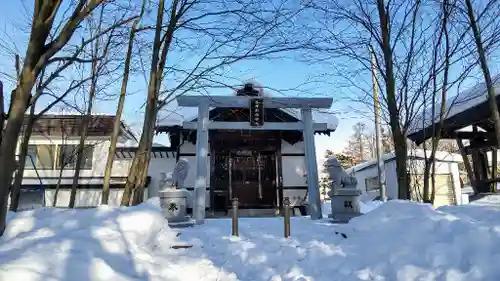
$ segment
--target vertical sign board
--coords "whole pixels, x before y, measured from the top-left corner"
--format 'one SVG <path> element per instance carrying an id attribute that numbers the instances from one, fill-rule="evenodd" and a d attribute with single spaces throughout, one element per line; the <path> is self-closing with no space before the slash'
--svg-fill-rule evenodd
<path id="1" fill-rule="evenodd" d="M 263 99 L 261 98 L 250 99 L 250 125 L 253 127 L 259 127 L 263 125 L 264 123 L 264 108 Z"/>

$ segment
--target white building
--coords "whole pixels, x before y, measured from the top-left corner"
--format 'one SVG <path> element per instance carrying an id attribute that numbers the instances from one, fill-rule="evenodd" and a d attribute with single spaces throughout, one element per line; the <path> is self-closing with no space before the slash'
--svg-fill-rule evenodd
<path id="1" fill-rule="evenodd" d="M 462 204 L 462 197 L 459 168 L 458 164 L 462 162 L 461 155 L 438 151 L 436 154 L 436 170 L 435 181 L 436 189 L 435 206 Z M 380 194 L 378 182 L 378 177 L 377 160 L 374 159 L 369 161 L 359 164 L 346 170 L 346 172 L 356 177 L 358 184 L 358 188 L 363 192 L 362 199 L 363 201 L 376 199 Z M 423 178 L 425 163 L 425 155 L 423 150 L 409 151 L 408 160 L 409 180 L 412 193 L 412 200 L 418 200 L 422 198 L 423 190 Z M 398 187 L 396 169 L 396 159 L 394 153 L 383 155 L 384 163 L 384 169 L 386 180 L 387 197 L 390 199 L 398 199 Z M 426 154 L 429 156 L 430 152 Z"/>
<path id="2" fill-rule="evenodd" d="M 307 170 L 317 171 L 314 144 L 308 148 L 311 161 L 306 160 L 308 155 L 303 138 L 306 134 L 305 121 L 295 113 L 282 107 L 302 108 L 300 106 L 330 108 L 331 98 L 265 98 L 246 86 L 237 97 L 223 96 L 228 100 L 227 104 L 211 106 L 207 113 L 209 122 L 213 127 L 209 128 L 206 154 L 197 158 L 197 116 L 177 124 L 165 124 L 157 126 L 157 133 L 167 133 L 170 141 L 170 146 L 155 146 L 149 167 L 146 197 L 156 196 L 161 172 L 171 173 L 178 158 L 186 158 L 191 166 L 185 184 L 186 189 L 193 192 L 202 167 L 208 171 L 200 177 L 205 179 L 205 207 L 210 211 L 229 211 L 231 198 L 238 197 L 241 208 L 258 209 L 279 209 L 285 197 L 289 197 L 292 206 L 299 207 L 308 204 L 308 189 L 315 191 L 319 203 L 319 192 L 317 180 L 315 185 L 306 180 Z M 45 190 L 45 204 L 51 207 L 59 179 L 61 187 L 58 195 L 57 206 L 64 207 L 68 206 L 75 161 L 64 155 L 72 153 L 79 141 L 78 130 L 80 116 L 44 116 L 37 123 L 30 141 L 29 154 L 35 165 L 28 158 L 23 178 L 23 190 Z M 90 207 L 99 205 L 114 116 L 93 116 L 87 140 L 86 158 L 80 176 L 76 207 Z M 121 142 L 115 154 L 111 183 L 110 205 L 119 205 L 123 188 L 136 147 L 126 143 L 135 143 L 133 135 L 122 125 Z M 251 125 L 249 103 L 254 98 L 264 103 L 262 109 L 262 124 Z M 331 134 L 336 128 L 336 118 L 330 123 L 312 123 L 310 133 Z M 178 99 L 179 105 L 193 100 L 191 96 L 184 96 Z M 25 205 L 29 197 L 26 192 L 22 195 Z M 193 200 L 188 200 L 188 208 L 193 208 Z M 197 96 L 194 100 L 205 99 Z M 65 161 L 65 168 L 60 169 Z M 65 129 L 59 129 L 63 124 Z"/>
<path id="3" fill-rule="evenodd" d="M 82 120 L 81 116 L 75 115 L 44 115 L 36 121 L 29 143 L 23 176 L 20 208 L 29 208 L 35 205 L 45 204 L 52 207 L 55 191 L 58 185 L 59 189 L 56 207 L 67 207 L 76 163 L 76 152 L 80 139 L 78 133 Z M 76 200 L 76 207 L 91 207 L 100 204 L 102 186 L 112 130 L 115 117 L 104 115 L 93 115 L 90 121 L 87 138 L 85 142 L 84 159 L 78 182 L 78 190 Z M 128 152 L 135 150 L 127 147 L 118 147 L 116 151 L 110 186 L 110 205 L 119 205 L 123 188 L 128 172 L 131 156 Z M 120 129 L 119 146 L 129 143 L 136 143 L 135 137 L 123 122 Z M 17 155 L 19 155 L 21 140 L 18 140 Z"/>

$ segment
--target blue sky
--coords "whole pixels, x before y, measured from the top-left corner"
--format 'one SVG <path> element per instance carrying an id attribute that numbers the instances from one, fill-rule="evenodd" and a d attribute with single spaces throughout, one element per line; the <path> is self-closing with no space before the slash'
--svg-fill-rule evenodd
<path id="1" fill-rule="evenodd" d="M 334 70 L 334 62 L 329 66 L 310 65 L 289 58 L 270 61 L 245 61 L 231 66 L 230 73 L 232 77 L 237 77 L 242 83 L 249 80 L 256 81 L 265 87 L 276 89 L 289 89 L 301 85 L 302 92 L 292 92 L 278 93 L 268 90 L 272 95 L 326 96 L 334 98 L 334 103 L 330 111 L 335 114 L 339 121 L 338 129 L 330 137 L 324 136 L 317 136 L 317 153 L 320 158 L 326 149 L 330 149 L 336 152 L 342 151 L 347 143 L 348 138 L 352 133 L 352 126 L 359 121 L 365 122 L 370 129 L 372 125 L 372 118 L 365 117 L 370 115 L 371 109 L 365 105 L 349 102 L 348 97 L 357 91 L 355 87 L 346 85 L 344 81 L 338 80 L 333 76 L 323 76 L 321 83 L 302 84 L 323 74 L 329 73 Z M 2 43 L 15 50 L 22 56 L 24 55 L 27 36 L 25 30 L 29 30 L 30 12 L 26 13 L 26 9 L 32 9 L 28 7 L 24 7 L 22 3 L 32 5 L 31 1 L 21 0 L 15 0 L 3 5 L 0 11 L 0 35 Z M 146 90 L 146 83 L 141 75 L 130 78 L 129 89 L 130 94 L 127 98 L 124 113 L 124 120 L 136 129 L 140 128 L 143 115 L 144 94 Z M 7 80 L 2 73 L 14 74 L 13 55 L 0 50 L 0 77 L 5 83 L 5 93 L 9 93 L 14 85 Z M 116 106 L 116 101 L 98 101 L 95 106 L 95 112 L 114 114 Z M 357 77 L 356 86 L 366 89 L 370 87 L 371 79 L 368 74 L 368 77 Z M 230 89 L 213 89 L 211 94 L 232 94 Z M 180 113 L 187 116 L 195 115 L 196 111 L 183 109 Z M 493 72 L 499 67 L 497 62 L 492 68 Z M 164 142 L 166 138 L 160 137 L 156 142 Z M 348 65 L 349 62 L 342 62 L 342 66 Z M 118 92 L 119 84 L 113 87 Z M 359 113 L 364 111 L 364 117 Z"/>
<path id="2" fill-rule="evenodd" d="M 231 75 L 238 76 L 242 83 L 249 80 L 254 80 L 266 87 L 277 89 L 288 89 L 304 83 L 325 70 L 317 66 L 312 66 L 290 59 L 279 59 L 274 61 L 259 61 L 245 62 L 231 66 Z M 278 96 L 283 95 L 294 95 L 307 96 L 312 94 L 309 90 L 314 91 L 315 95 L 330 96 L 334 98 L 334 104 L 331 110 L 340 121 L 338 129 L 331 137 L 323 136 L 317 136 L 317 152 L 318 156 L 322 155 L 327 148 L 337 151 L 342 151 L 351 132 L 352 125 L 357 121 L 356 114 L 349 114 L 349 104 L 341 100 L 339 89 L 332 86 L 316 85 L 312 84 L 301 88 L 308 88 L 307 92 L 299 93 L 295 92 L 277 93 L 271 93 Z M 25 51 L 25 46 L 28 36 L 22 29 L 26 30 L 30 22 L 21 1 L 8 1 L 8 4 L 4 4 L 0 10 L 0 35 L 9 46 L 23 56 Z M 142 76 L 132 78 L 129 84 L 129 92 L 134 93 L 127 97 L 124 113 L 124 120 L 135 128 L 139 128 L 142 121 L 143 111 L 142 105 L 144 101 L 145 84 Z M 4 52 L 0 57 L 0 72 L 14 74 L 13 56 Z M 105 101 L 96 103 L 95 112 L 114 114 L 116 101 Z M 14 85 L 4 77 L 0 76 L 4 83 L 5 93 L 9 93 Z M 219 89 L 214 89 L 214 94 L 231 94 L 231 90 Z M 189 117 L 197 112 L 190 110 L 181 112 Z M 157 142 L 163 142 L 165 138 L 159 138 Z M 28 0 L 25 5 L 33 5 Z"/>

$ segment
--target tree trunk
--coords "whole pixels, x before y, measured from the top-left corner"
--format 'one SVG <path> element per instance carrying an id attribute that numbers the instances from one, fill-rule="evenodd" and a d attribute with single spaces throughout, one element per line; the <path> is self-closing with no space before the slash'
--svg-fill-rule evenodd
<path id="1" fill-rule="evenodd" d="M 63 24 L 60 33 L 48 40 L 56 15 L 62 1 L 47 1 L 35 1 L 33 16 L 28 44 L 23 66 L 18 79 L 19 83 L 13 93 L 9 108 L 9 114 L 6 126 L 3 132 L 0 150 L 0 190 L 0 235 L 2 235 L 5 228 L 5 222 L 10 187 L 14 170 L 15 156 L 15 152 L 18 140 L 24 120 L 24 114 L 30 103 L 32 89 L 41 70 L 46 66 L 48 61 L 67 44 L 80 24 L 98 5 L 102 4 L 103 0 L 95 0 L 90 2 L 84 1 L 78 1 L 73 11 L 68 11 L 71 16 Z"/>
<path id="2" fill-rule="evenodd" d="M 386 94 L 391 128 L 395 147 L 396 165 L 396 170 L 398 181 L 398 198 L 403 199 L 409 199 L 409 189 L 407 177 L 407 145 L 405 133 L 403 132 L 399 121 L 400 117 L 396 97 L 396 89 L 393 65 L 393 60 L 392 47 L 390 41 L 390 37 L 389 28 L 390 24 L 383 0 L 377 0 L 377 8 L 379 15 L 382 40 L 382 47 L 384 56 L 386 85 Z"/>
<path id="3" fill-rule="evenodd" d="M 122 199 L 121 206 L 129 206 L 131 202 L 134 205 L 139 204 L 142 200 L 141 194 L 143 194 L 143 190 L 148 168 L 152 145 L 152 138 L 154 134 L 154 126 L 156 121 L 157 99 L 150 99 L 146 107 L 152 109 L 146 113 L 146 116 L 139 146 L 131 166 Z"/>
<path id="4" fill-rule="evenodd" d="M 134 201 L 134 205 L 143 199 L 138 198 L 143 190 L 148 167 L 152 144 L 152 140 L 154 132 L 154 126 L 156 121 L 158 106 L 158 97 L 161 85 L 161 81 L 167 55 L 172 41 L 178 18 L 177 16 L 178 0 L 173 0 L 169 22 L 166 33 L 162 36 L 162 29 L 165 0 L 160 0 L 157 15 L 154 41 L 151 64 L 145 115 L 141 137 L 138 149 L 134 157 L 134 159 L 130 168 L 121 203 L 122 206 L 128 206 L 132 195 L 132 191 L 139 192 L 137 196 L 133 196 L 139 201 Z M 164 44 L 163 42 L 162 37 L 164 38 Z"/>
<path id="5" fill-rule="evenodd" d="M 29 142 L 32 132 L 33 126 L 35 122 L 34 116 L 34 109 L 35 105 L 33 105 L 28 120 L 21 145 L 17 172 L 15 176 L 14 182 L 11 189 L 11 196 L 10 194 L 11 200 L 10 211 L 16 212 L 18 208 L 19 204 L 20 196 L 20 191 L 22 183 L 26 160 Z"/>
<path id="6" fill-rule="evenodd" d="M 98 60 L 100 48 L 100 40 L 96 40 L 95 43 L 94 48 L 91 54 L 92 61 L 91 70 L 91 83 L 89 91 L 89 99 L 87 109 L 82 121 L 82 125 L 80 129 L 80 141 L 77 150 L 77 157 L 75 165 L 75 172 L 73 176 L 72 186 L 71 191 L 69 204 L 68 208 L 74 208 L 76 199 L 76 194 L 78 186 L 79 177 L 81 170 L 85 148 L 85 142 L 87 137 L 89 124 L 92 118 L 92 109 L 99 75 L 98 66 Z M 103 18 L 104 7 L 101 8 L 96 34 L 100 32 Z M 107 49 L 107 45 L 103 53 L 103 57 L 106 55 Z M 93 159 L 89 160 L 93 162 Z"/>
<path id="7" fill-rule="evenodd" d="M 500 147 L 500 117 L 497 105 L 496 99 L 496 95 L 488 65 L 483 45 L 482 38 L 478 25 L 476 21 L 474 11 L 470 0 L 465 0 L 467 8 L 467 12 L 471 28 L 472 28 L 481 68 L 484 77 L 488 95 L 488 102 L 490 109 L 491 113 L 491 117 L 494 124 L 496 140 L 497 142 L 497 148 Z"/>
<path id="8" fill-rule="evenodd" d="M 89 92 L 89 102 L 79 131 L 80 137 L 79 144 L 77 150 L 77 157 L 75 165 L 75 171 L 73 177 L 70 198 L 68 208 L 74 208 L 76 199 L 76 194 L 78 186 L 79 177 L 83 160 L 84 153 L 85 147 L 85 141 L 87 137 L 89 124 L 92 117 L 92 111 L 93 103 L 95 95 L 97 80 L 97 61 L 94 57 L 92 64 L 92 81 Z"/>
<path id="9" fill-rule="evenodd" d="M 75 171 L 73 176 L 72 183 L 70 198 L 68 208 L 75 208 L 76 195 L 78 186 L 79 177 L 83 160 L 84 153 L 85 147 L 85 142 L 88 131 L 89 121 L 91 117 L 91 112 L 93 96 L 89 101 L 89 104 L 86 112 L 83 117 L 83 121 L 79 131 L 80 137 L 79 144 L 77 148 L 77 156 L 75 166 Z"/>
<path id="10" fill-rule="evenodd" d="M 34 80 L 32 74 L 25 74 L 22 79 L 18 88 L 16 88 L 14 98 L 11 102 L 11 112 L 10 112 L 7 124 L 3 133 L 2 141 L 0 149 L 0 173 L 0 235 L 3 234 L 5 227 L 5 221 L 7 210 L 9 191 L 12 180 L 13 173 L 15 168 L 11 163 L 15 163 L 15 153 L 20 131 L 23 124 L 26 107 L 29 101 L 31 89 L 33 88 Z"/>
<path id="11" fill-rule="evenodd" d="M 54 197 L 53 201 L 52 206 L 53 207 L 55 208 L 57 205 L 58 194 L 60 189 L 62 178 L 62 176 L 65 165 L 62 164 L 59 170 L 59 174 L 58 179 L 56 186 L 55 192 L 54 193 Z"/>
<path id="12" fill-rule="evenodd" d="M 144 190 L 148 173 L 149 165 L 152 152 L 152 144 L 154 133 L 154 123 L 152 123 L 149 134 L 149 139 L 146 144 L 148 146 L 146 152 L 143 156 L 141 165 L 139 171 L 140 171 L 135 188 L 134 193 L 132 200 L 132 205 L 136 205 L 141 203 L 144 198 Z"/>
<path id="13" fill-rule="evenodd" d="M 1 80 L 0 83 L 0 125 L 2 129 L 2 132 L 5 125 L 5 115 L 4 106 L 5 101 L 4 97 L 3 84 Z M 1 144 L 3 134 L 1 132 L 0 135 L 0 142 Z"/>
<path id="14" fill-rule="evenodd" d="M 136 30 L 138 24 L 141 19 L 144 12 L 144 6 L 145 2 L 144 0 L 139 17 L 134 22 L 131 28 L 130 32 L 127 52 L 125 60 L 124 68 L 124 72 L 122 81 L 121 90 L 116 112 L 115 121 L 113 127 L 113 131 L 110 142 L 110 146 L 108 152 L 108 156 L 106 164 L 103 188 L 101 204 L 108 204 L 110 188 L 110 181 L 112 170 L 117 141 L 119 136 L 121 125 L 121 118 L 125 100 L 126 96 L 128 80 L 129 79 L 130 65 L 132 55 L 134 39 Z"/>

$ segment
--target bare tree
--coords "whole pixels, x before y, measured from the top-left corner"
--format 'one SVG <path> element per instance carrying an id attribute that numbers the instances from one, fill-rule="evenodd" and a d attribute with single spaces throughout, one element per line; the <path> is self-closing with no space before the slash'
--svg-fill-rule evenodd
<path id="1" fill-rule="evenodd" d="M 130 67 L 134 42 L 135 34 L 136 34 L 138 25 L 144 13 L 146 1 L 143 1 L 140 13 L 138 18 L 134 21 L 130 30 L 127 52 L 125 57 L 125 61 L 121 89 L 116 112 L 115 119 L 113 126 L 113 130 L 111 138 L 110 143 L 106 165 L 105 172 L 101 202 L 103 204 L 108 204 L 109 194 L 109 188 L 114 158 L 117 142 L 119 136 L 121 125 L 121 118 L 127 92 L 127 87 L 130 71 Z"/>
<path id="2" fill-rule="evenodd" d="M 91 51 L 91 60 L 92 62 L 90 72 L 91 81 L 89 91 L 86 110 L 82 116 L 82 122 L 79 131 L 80 141 L 77 150 L 77 157 L 73 179 L 69 203 L 69 208 L 74 208 L 76 197 L 76 195 L 81 167 L 85 159 L 84 158 L 85 142 L 87 138 L 89 123 L 92 117 L 92 110 L 96 95 L 97 89 L 97 83 L 101 73 L 100 71 L 104 66 L 106 64 L 98 60 L 101 55 L 101 48 L 102 50 L 102 57 L 106 57 L 110 43 L 112 42 L 113 32 L 111 32 L 103 47 L 100 39 L 95 40 L 94 46 Z M 93 26 L 92 19 L 89 20 L 89 29 L 92 34 L 98 34 L 101 32 L 104 13 L 104 5 L 102 5 L 99 17 L 97 22 L 97 26 Z"/>
<path id="3" fill-rule="evenodd" d="M 431 71 L 432 79 L 432 115 L 435 116 L 436 95 L 438 90 L 438 72 L 437 68 L 439 48 L 441 45 L 444 37 L 444 68 L 441 89 L 441 105 L 438 113 L 439 121 L 437 125 L 434 122 L 432 131 L 431 154 L 428 158 L 426 148 L 424 145 L 425 164 L 423 182 L 423 198 L 424 202 L 433 202 L 435 195 L 435 177 L 436 161 L 435 157 L 441 135 L 441 128 L 442 128 L 446 112 L 447 88 L 449 87 L 448 83 L 450 63 L 450 42 L 448 21 L 451 13 L 451 7 L 447 0 L 444 0 L 442 4 L 442 22 L 433 56 L 432 73 Z M 432 179 L 432 196 L 429 198 L 429 179 Z M 432 170 L 432 178 L 431 176 L 431 168 Z"/>
<path id="4" fill-rule="evenodd" d="M 93 12 L 94 9 L 104 2 L 104 0 L 80 0 L 72 7 L 68 8 L 71 14 L 68 18 L 62 20 L 62 26 L 54 36 L 50 36 L 59 9 L 63 1 L 57 0 L 45 0 L 43 1 L 35 1 L 29 41 L 28 42 L 26 53 L 19 77 L 19 82 L 16 88 L 12 93 L 7 119 L 7 123 L 3 131 L 2 140 L 0 151 L 0 164 L 3 168 L 0 172 L 0 233 L 3 233 L 5 226 L 5 220 L 9 189 L 14 169 L 10 163 L 15 162 L 15 151 L 17 142 L 24 120 L 24 115 L 31 102 L 31 92 L 40 73 L 50 61 L 69 41 L 76 30 L 84 19 Z"/>
<path id="5" fill-rule="evenodd" d="M 341 58 L 335 62 L 334 70 L 341 79 L 348 82 L 348 86 L 360 92 L 348 98 L 353 101 L 362 102 L 368 105 L 367 109 L 372 108 L 373 99 L 370 82 L 370 57 L 367 53 L 368 46 L 372 44 L 376 57 L 376 67 L 380 74 L 379 87 L 384 93 L 381 105 L 390 126 L 395 150 L 399 192 L 399 198 L 409 198 L 410 193 L 406 168 L 408 148 L 406 137 L 410 129 L 419 121 L 415 119 L 432 98 L 430 94 L 440 92 L 435 101 L 439 102 L 442 96 L 446 94 L 448 87 L 441 91 L 444 76 L 449 76 L 447 84 L 452 85 L 456 81 L 463 79 L 463 75 L 470 70 L 472 54 L 469 47 L 471 41 L 466 37 L 467 31 L 458 19 L 448 24 L 449 48 L 447 57 L 445 53 L 445 43 L 439 44 L 438 56 L 433 64 L 437 35 L 444 37 L 444 31 L 439 32 L 443 19 L 443 2 L 414 0 L 410 1 L 357 0 L 348 2 L 338 1 L 311 1 L 308 5 L 314 16 L 309 23 L 308 28 L 317 38 L 310 47 L 306 58 L 310 61 L 330 62 L 334 59 Z M 432 91 L 434 76 L 437 80 L 436 91 Z M 447 1 L 444 6 L 453 6 L 456 1 Z M 365 86 L 360 85 L 364 78 L 367 82 Z"/>
<path id="6" fill-rule="evenodd" d="M 418 101 L 421 97 L 417 86 L 418 68 L 425 64 L 423 58 L 428 50 L 424 47 L 428 40 L 426 32 L 433 24 L 434 18 L 421 16 L 428 11 L 422 9 L 422 4 L 421 0 L 405 1 L 359 0 L 349 2 L 337 1 L 319 1 L 310 2 L 309 6 L 316 14 L 316 22 L 312 23 L 311 31 L 319 35 L 317 40 L 311 47 L 312 60 L 319 56 L 328 60 L 339 57 L 348 59 L 349 64 L 345 66 L 336 65 L 341 76 L 357 89 L 364 93 L 364 101 L 371 106 L 373 102 L 371 91 L 371 86 L 360 87 L 358 77 L 370 77 L 371 63 L 368 52 L 369 46 L 373 45 L 376 67 L 382 79 L 376 79 L 383 94 L 381 106 L 384 113 L 381 117 L 388 116 L 386 122 L 390 125 L 395 151 L 399 198 L 409 198 L 409 191 L 406 168 L 407 156 L 406 134 L 411 121 L 419 107 Z"/>
<path id="7" fill-rule="evenodd" d="M 433 117 L 432 130 L 430 138 L 430 144 L 423 143 L 424 151 L 426 160 L 425 161 L 423 187 L 423 200 L 427 202 L 434 202 L 435 194 L 435 186 L 436 152 L 439 148 L 456 152 L 459 148 L 447 146 L 441 139 L 444 120 L 446 116 L 447 109 L 455 105 L 456 98 L 447 98 L 447 93 L 450 88 L 462 82 L 476 65 L 477 61 L 475 54 L 466 47 L 472 43 L 465 39 L 465 35 L 470 31 L 470 25 L 461 25 L 462 19 L 462 14 L 460 10 L 459 1 L 443 1 L 441 7 L 442 20 L 439 28 L 437 42 L 433 48 L 432 70 L 429 78 L 432 98 L 430 112 Z M 458 60 L 460 56 L 467 58 L 471 57 L 458 72 L 453 79 L 450 75 L 450 70 L 454 61 Z M 481 12 L 480 17 L 489 18 L 485 17 L 492 8 L 490 3 L 498 1 L 492 1 L 487 3 Z M 491 25 L 495 26 L 495 22 L 499 22 L 494 18 L 486 20 L 485 25 Z M 483 50 L 493 50 L 495 46 L 487 43 Z M 427 155 L 427 147 L 431 146 L 431 152 L 429 158 Z M 435 109 L 439 101 L 441 102 L 439 110 Z M 435 97 L 440 91 L 440 98 Z M 467 48 L 464 53 L 459 50 Z M 493 34 L 491 38 L 495 38 L 498 36 Z M 492 112 L 493 120 L 496 112 Z M 498 112 L 496 105 L 494 111 Z M 423 118 L 422 122 L 428 121 Z M 450 33 L 455 30 L 455 34 Z"/>
<path id="8" fill-rule="evenodd" d="M 19 204 L 21 185 L 25 167 L 25 163 L 27 155 L 29 142 L 32 133 L 33 127 L 37 121 L 45 114 L 51 110 L 54 106 L 65 98 L 76 89 L 80 87 L 90 79 L 90 77 L 84 78 L 78 81 L 73 81 L 69 84 L 68 88 L 39 112 L 35 113 L 37 99 L 40 99 L 47 84 L 44 78 L 43 71 L 42 71 L 30 109 L 29 115 L 25 118 L 25 124 L 23 127 L 23 137 L 21 141 L 19 159 L 18 167 L 15 176 L 11 189 L 11 200 L 10 211 L 17 211 Z M 52 75 L 48 78 L 51 79 Z"/>
<path id="9" fill-rule="evenodd" d="M 64 170 L 72 163 L 74 163 L 77 156 L 77 150 L 70 150 L 65 146 L 68 140 L 72 136 L 71 132 L 71 128 L 68 128 L 67 123 L 61 121 L 60 125 L 61 141 L 61 145 L 59 148 L 57 161 L 58 165 L 59 172 L 52 203 L 52 208 L 57 206 L 58 197 L 61 186 L 62 179 Z"/>
<path id="10" fill-rule="evenodd" d="M 466 7 L 468 20 L 473 33 L 474 41 L 476 46 L 477 54 L 479 57 L 479 61 L 486 85 L 488 96 L 488 101 L 491 113 L 491 117 L 494 125 L 496 138 L 497 142 L 497 147 L 500 147 L 500 116 L 497 105 L 495 89 L 492 80 L 486 57 L 486 51 L 484 45 L 483 36 L 481 33 L 480 27 L 476 18 L 473 6 L 470 0 L 465 0 Z M 492 9 L 498 11 L 500 5 L 498 5 L 499 1 L 493 0 L 487 1 L 486 9 Z M 499 37 L 495 36 L 491 40 L 495 40 Z"/>
<path id="11" fill-rule="evenodd" d="M 156 23 L 152 26 L 144 26 L 138 30 L 155 29 L 155 38 L 151 55 L 151 65 L 148 84 L 148 92 L 141 138 L 137 152 L 132 163 L 122 199 L 122 205 L 135 204 L 142 201 L 144 184 L 147 174 L 154 130 L 158 110 L 171 102 L 177 97 L 187 92 L 208 95 L 210 88 L 225 86 L 230 78 L 226 73 L 229 66 L 243 60 L 268 58 L 275 54 L 298 49 L 304 42 L 292 38 L 293 18 L 300 12 L 300 7 L 285 1 L 273 1 L 261 0 L 249 2 L 237 1 L 223 3 L 211 0 L 173 0 L 166 13 L 164 13 L 164 1 L 160 0 Z M 189 57 L 194 58 L 189 60 L 178 60 L 179 57 Z M 164 14 L 168 16 L 164 23 Z M 166 81 L 162 87 L 162 80 Z"/>
<path id="12" fill-rule="evenodd" d="M 357 122 L 353 127 L 353 133 L 348 141 L 347 147 L 345 148 L 344 153 L 350 157 L 356 165 L 367 160 L 367 157 L 371 155 L 370 146 L 370 137 L 368 133 L 366 128 L 366 124 L 361 122 Z"/>

